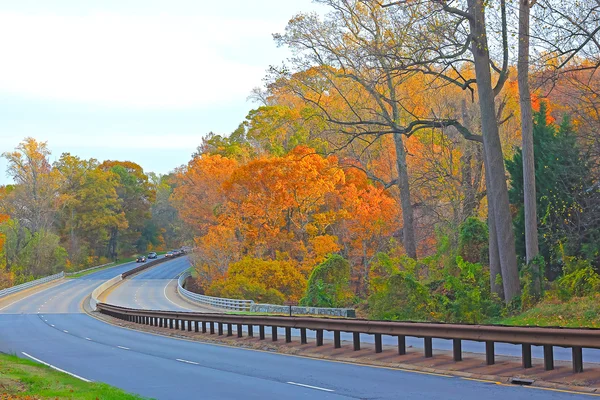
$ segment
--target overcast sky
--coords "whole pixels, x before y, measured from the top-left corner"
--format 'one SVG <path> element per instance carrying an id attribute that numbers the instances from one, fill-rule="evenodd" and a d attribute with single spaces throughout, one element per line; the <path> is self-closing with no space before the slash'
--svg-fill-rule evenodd
<path id="1" fill-rule="evenodd" d="M 289 18 L 301 11 L 324 10 L 309 0 L 101 0 L 0 0 L 0 152 L 11 151 L 27 135 L 48 142 L 54 162 L 64 151 L 86 158 L 129 160 L 139 163 L 146 171 L 165 173 L 187 162 L 204 134 L 210 131 L 229 134 L 255 105 L 246 100 L 252 88 L 260 85 L 268 65 L 279 64 L 288 56 L 287 50 L 276 47 L 270 34 L 283 31 Z M 0 184 L 8 183 L 5 159 L 0 159 Z"/>

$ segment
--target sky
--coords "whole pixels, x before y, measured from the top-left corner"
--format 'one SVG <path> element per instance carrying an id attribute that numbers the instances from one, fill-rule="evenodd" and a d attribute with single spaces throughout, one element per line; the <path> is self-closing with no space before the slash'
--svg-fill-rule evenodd
<path id="1" fill-rule="evenodd" d="M 206 133 L 229 134 L 242 122 L 249 110 L 257 106 L 247 99 L 251 90 L 260 85 L 269 65 L 280 65 L 289 55 L 287 49 L 277 48 L 272 38 L 272 33 L 283 32 L 288 20 L 299 12 L 324 12 L 323 7 L 308 0 L 101 0 L 0 0 L 0 153 L 11 151 L 27 136 L 48 142 L 53 162 L 64 152 L 87 158 L 134 161 L 148 171 L 164 174 L 181 165 L 186 164 Z M 0 158 L 0 185 L 12 182 L 6 174 L 6 159 Z"/>

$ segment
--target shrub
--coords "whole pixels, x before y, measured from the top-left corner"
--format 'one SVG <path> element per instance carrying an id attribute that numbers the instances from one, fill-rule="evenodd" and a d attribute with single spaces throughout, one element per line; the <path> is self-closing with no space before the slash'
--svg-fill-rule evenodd
<path id="1" fill-rule="evenodd" d="M 348 261 L 339 255 L 331 255 L 323 262 L 314 268 L 309 278 L 305 294 L 300 303 L 305 306 L 324 307 L 344 307 L 351 304 L 353 295 L 350 286 L 350 265 Z"/>
<path id="2" fill-rule="evenodd" d="M 489 270 L 485 269 L 480 263 L 471 263 L 464 260 L 459 256 L 456 260 L 457 262 L 457 273 L 453 273 L 449 268 L 445 269 L 445 282 L 443 286 L 445 290 L 444 294 L 438 299 L 444 306 L 446 315 L 445 320 L 449 322 L 479 323 L 491 317 L 496 317 L 500 315 L 501 308 L 498 299 L 494 299 L 490 291 L 489 284 Z"/>
<path id="3" fill-rule="evenodd" d="M 573 257 L 565 256 L 563 269 L 564 275 L 557 280 L 557 287 L 559 292 L 559 296 L 563 299 L 567 299 L 573 297 L 580 297 L 590 295 L 599 290 L 600 290 L 600 276 L 593 268 L 590 261 Z"/>
<path id="4" fill-rule="evenodd" d="M 486 223 L 474 217 L 469 217 L 459 226 L 459 236 L 458 253 L 466 262 L 487 264 L 488 256 L 488 228 Z"/>
<path id="5" fill-rule="evenodd" d="M 387 280 L 381 290 L 375 291 L 368 297 L 369 311 L 369 316 L 374 319 L 393 320 L 422 320 L 420 321 L 432 320 L 435 314 L 434 304 L 428 288 L 418 281 L 414 274 L 404 271 L 400 271 L 391 275 Z"/>

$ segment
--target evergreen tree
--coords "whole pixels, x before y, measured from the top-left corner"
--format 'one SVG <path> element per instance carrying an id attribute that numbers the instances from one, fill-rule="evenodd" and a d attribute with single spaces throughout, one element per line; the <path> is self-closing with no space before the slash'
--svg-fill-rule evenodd
<path id="1" fill-rule="evenodd" d="M 548 278 L 552 279 L 560 273 L 563 254 L 578 256 L 590 256 L 589 246 L 595 242 L 599 227 L 590 214 L 598 211 L 594 209 L 594 200 L 599 200 L 598 191 L 594 186 L 590 168 L 578 145 L 574 130 L 566 115 L 559 126 L 547 122 L 547 106 L 542 102 L 539 112 L 535 113 L 534 128 L 534 141 L 536 182 L 540 252 L 549 267 L 546 272 Z M 521 257 L 525 258 L 523 191 L 522 152 L 519 148 L 512 159 L 507 161 L 507 169 L 510 175 L 511 185 L 509 196 L 511 203 L 516 209 L 514 221 L 517 250 Z M 590 223 L 582 223 L 588 219 Z"/>

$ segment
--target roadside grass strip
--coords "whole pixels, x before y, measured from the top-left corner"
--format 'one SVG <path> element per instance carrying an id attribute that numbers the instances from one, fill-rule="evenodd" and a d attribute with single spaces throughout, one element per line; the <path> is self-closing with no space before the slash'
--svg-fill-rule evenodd
<path id="1" fill-rule="evenodd" d="M 98 399 L 109 400 L 121 399 L 125 400 L 144 399 L 143 397 L 131 394 L 103 383 L 90 382 L 81 377 L 70 374 L 48 364 L 30 355 L 25 355 L 40 362 L 32 361 L 0 353 L 0 395 L 6 395 L 10 398 L 50 398 L 92 400 Z"/>

